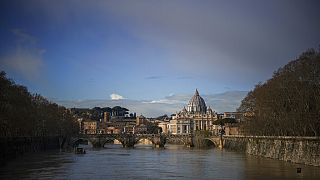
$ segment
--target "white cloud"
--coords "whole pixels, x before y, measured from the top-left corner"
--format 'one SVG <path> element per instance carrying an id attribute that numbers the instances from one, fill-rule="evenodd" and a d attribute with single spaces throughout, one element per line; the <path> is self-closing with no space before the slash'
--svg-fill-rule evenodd
<path id="1" fill-rule="evenodd" d="M 111 100 L 119 100 L 126 99 L 124 97 L 118 94 L 117 94 L 114 93 L 110 95 Z"/>
<path id="2" fill-rule="evenodd" d="M 174 100 L 165 99 L 161 99 L 159 100 L 145 101 L 142 103 L 156 104 L 156 103 L 161 104 L 175 104 L 180 103 L 180 101 Z"/>
<path id="3" fill-rule="evenodd" d="M 176 95 L 174 93 L 170 93 L 168 97 L 167 95 L 164 99 L 148 101 L 144 101 L 143 103 L 156 104 L 183 104 L 187 103 L 187 102 L 191 96 L 190 95 L 186 95 L 182 94 Z"/>

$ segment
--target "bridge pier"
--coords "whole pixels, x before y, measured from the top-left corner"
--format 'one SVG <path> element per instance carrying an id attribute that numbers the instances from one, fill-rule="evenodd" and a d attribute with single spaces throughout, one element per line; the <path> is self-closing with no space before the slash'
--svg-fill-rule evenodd
<path id="1" fill-rule="evenodd" d="M 91 138 L 90 137 L 89 142 L 91 142 L 91 143 L 94 149 L 95 148 L 101 148 L 103 145 L 100 140 L 100 137 L 96 138 Z"/>
<path id="2" fill-rule="evenodd" d="M 157 136 L 153 138 L 153 144 L 154 148 L 164 148 L 166 141 L 166 137 L 161 135 L 159 136 Z"/>
<path id="3" fill-rule="evenodd" d="M 223 142 L 222 134 L 219 139 L 219 148 L 222 149 L 223 149 L 224 145 L 224 140 Z"/>
<path id="4" fill-rule="evenodd" d="M 123 147 L 126 148 L 133 148 L 135 143 L 136 143 L 135 138 L 133 135 L 128 135 L 127 137 L 123 138 L 121 142 Z"/>
<path id="5" fill-rule="evenodd" d="M 193 137 L 191 136 L 190 135 L 187 139 L 186 144 L 187 147 L 194 147 Z"/>

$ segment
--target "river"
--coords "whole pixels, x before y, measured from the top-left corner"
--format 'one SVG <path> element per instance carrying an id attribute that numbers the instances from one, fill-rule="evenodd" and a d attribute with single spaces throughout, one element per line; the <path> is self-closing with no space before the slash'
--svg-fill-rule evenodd
<path id="1" fill-rule="evenodd" d="M 316 167 L 290 163 L 266 158 L 252 156 L 241 153 L 217 149 L 202 149 L 188 148 L 177 145 L 167 145 L 165 149 L 154 149 L 150 146 L 146 145 L 139 145 L 132 149 L 125 149 L 118 145 L 107 145 L 107 148 L 95 149 L 85 146 L 87 153 L 79 155 L 69 152 L 63 152 L 53 151 L 34 154 L 27 154 L 22 157 L 10 162 L 5 166 L 0 168 L 0 179 L 260 179 L 270 179 L 274 180 L 279 179 L 320 179 L 320 168 Z M 302 168 L 302 172 L 297 174 L 297 168 Z"/>

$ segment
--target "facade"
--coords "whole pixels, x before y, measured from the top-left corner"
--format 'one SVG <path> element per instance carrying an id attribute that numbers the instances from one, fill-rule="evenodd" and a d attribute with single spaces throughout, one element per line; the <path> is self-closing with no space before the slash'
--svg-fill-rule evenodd
<path id="1" fill-rule="evenodd" d="M 134 127 L 134 134 L 146 134 L 148 130 L 147 126 L 143 124 L 141 124 Z"/>
<path id="2" fill-rule="evenodd" d="M 104 121 L 105 123 L 110 122 L 111 116 L 112 115 L 108 112 L 104 112 L 103 115 Z"/>
<path id="3" fill-rule="evenodd" d="M 110 133 L 120 134 L 118 133 L 133 133 L 135 125 L 136 125 L 136 119 L 125 118 L 121 119 L 117 118 L 119 119 L 113 119 L 113 121 L 107 123 L 107 131 L 108 135 Z"/>
<path id="4" fill-rule="evenodd" d="M 136 118 L 136 126 L 138 126 L 142 124 L 146 125 L 148 122 L 149 124 L 149 122 L 146 117 L 145 117 L 142 115 L 138 116 Z"/>
<path id="5" fill-rule="evenodd" d="M 98 122 L 94 120 L 86 120 L 82 121 L 83 125 L 82 126 L 84 135 L 85 134 L 96 134 L 97 132 L 97 130 Z"/>
<path id="6" fill-rule="evenodd" d="M 240 127 L 236 124 L 237 125 L 228 124 L 230 125 L 226 125 L 224 131 L 225 129 L 225 135 L 240 135 L 239 128 Z"/>
<path id="7" fill-rule="evenodd" d="M 190 100 L 187 106 L 187 108 L 184 107 L 179 113 L 178 111 L 167 126 L 168 133 L 175 134 L 187 134 L 193 132 L 191 131 L 200 130 L 207 130 L 211 131 L 213 127 L 212 123 L 218 119 L 217 113 L 213 111 L 210 107 L 208 109 L 205 102 L 203 98 L 200 96 L 198 91 L 196 90 L 194 95 Z"/>
<path id="8" fill-rule="evenodd" d="M 168 132 L 168 128 L 167 130 L 169 122 L 162 121 L 164 122 L 159 122 L 158 124 L 158 128 L 159 126 L 162 130 L 162 133 L 167 134 Z"/>

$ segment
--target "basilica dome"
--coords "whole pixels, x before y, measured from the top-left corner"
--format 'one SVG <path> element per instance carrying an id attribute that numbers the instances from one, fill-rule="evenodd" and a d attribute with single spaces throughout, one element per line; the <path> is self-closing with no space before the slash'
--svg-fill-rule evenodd
<path id="1" fill-rule="evenodd" d="M 194 95 L 190 100 L 187 107 L 187 111 L 189 112 L 196 113 L 196 112 L 201 113 L 206 113 L 207 109 L 205 102 L 201 96 L 200 97 L 198 90 L 197 92 L 197 88 L 196 91 Z"/>

